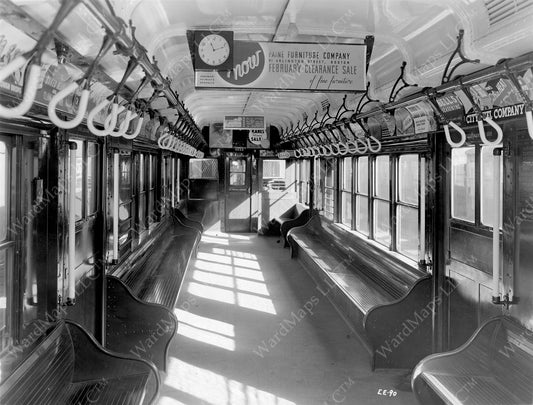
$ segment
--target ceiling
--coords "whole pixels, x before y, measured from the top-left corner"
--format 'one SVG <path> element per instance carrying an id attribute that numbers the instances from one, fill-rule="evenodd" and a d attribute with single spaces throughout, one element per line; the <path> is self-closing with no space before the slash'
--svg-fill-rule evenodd
<path id="1" fill-rule="evenodd" d="M 108 0 L 93 0 L 101 3 L 101 7 L 112 6 L 115 14 L 127 22 L 131 20 L 136 28 L 135 37 L 157 61 L 162 74 L 169 77 L 174 88 L 199 126 L 222 121 L 224 115 L 239 114 L 264 114 L 268 123 L 283 129 L 312 118 L 318 110 L 319 120 L 329 103 L 334 113 L 342 103 L 344 94 L 315 92 L 290 92 L 254 90 L 196 90 L 186 31 L 200 29 L 221 29 L 234 31 L 236 40 L 308 42 L 313 43 L 359 43 L 368 35 L 374 35 L 375 41 L 367 77 L 370 82 L 370 96 L 383 101 L 388 100 L 390 91 L 399 74 L 402 62 L 406 61 L 405 81 L 422 87 L 439 85 L 445 65 L 456 47 L 458 29 L 465 29 L 464 53 L 467 58 L 480 59 L 479 65 L 466 64 L 456 73 L 464 74 L 495 63 L 502 58 L 514 57 L 530 51 L 533 34 L 533 0 L 236 0 Z M 103 30 L 85 7 L 81 4 L 59 28 L 76 52 L 90 57 L 96 55 L 103 39 Z M 11 0 L 46 27 L 59 7 L 59 0 Z M 102 67 L 114 80 L 119 81 L 126 65 L 127 58 L 109 54 L 103 60 Z M 156 100 L 153 106 L 169 116 L 175 116 L 175 110 L 170 110 L 164 100 Z M 127 84 L 134 90 L 144 74 L 138 69 Z M 346 100 L 348 108 L 353 109 L 361 94 L 350 93 Z M 399 96 L 415 92 L 417 88 L 407 88 Z"/>

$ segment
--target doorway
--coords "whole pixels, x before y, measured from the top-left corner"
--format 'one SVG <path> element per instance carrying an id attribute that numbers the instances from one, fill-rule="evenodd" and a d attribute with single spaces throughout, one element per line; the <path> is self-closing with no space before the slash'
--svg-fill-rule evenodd
<path id="1" fill-rule="evenodd" d="M 251 156 L 243 154 L 235 154 L 233 155 L 227 155 L 225 159 L 225 229 L 227 233 L 251 232 L 251 210 L 252 206 L 251 195 Z"/>

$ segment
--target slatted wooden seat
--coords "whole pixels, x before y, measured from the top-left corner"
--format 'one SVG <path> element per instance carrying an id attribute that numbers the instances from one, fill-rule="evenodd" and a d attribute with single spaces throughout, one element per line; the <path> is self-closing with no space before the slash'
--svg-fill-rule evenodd
<path id="1" fill-rule="evenodd" d="M 382 368 L 409 368 L 414 366 L 418 360 L 430 353 L 431 331 L 431 320 L 424 322 L 415 314 L 421 313 L 431 301 L 431 285 L 429 276 L 399 259 L 387 254 L 374 245 L 365 241 L 351 232 L 318 215 L 313 215 L 305 225 L 291 229 L 287 234 L 292 256 L 298 258 L 323 292 L 346 317 L 352 326 L 366 341 L 373 356 L 373 367 Z M 406 331 L 404 323 L 410 321 L 410 325 L 417 324 Z M 403 341 L 397 346 L 398 339 Z"/>
<path id="2" fill-rule="evenodd" d="M 159 391 L 159 378 L 157 370 L 153 364 L 133 357 L 111 352 L 103 348 L 78 324 L 68 321 L 60 321 L 56 327 L 50 332 L 25 360 L 0 386 L 0 403 L 13 405 L 24 404 L 54 405 L 71 404 L 123 404 L 127 405 L 138 404 L 153 404 Z"/>
<path id="3" fill-rule="evenodd" d="M 483 324 L 465 344 L 453 351 L 431 355 L 422 360 L 416 367 L 412 377 L 413 390 L 420 404 L 470 404 L 497 405 L 510 404 L 521 405 L 533 403 L 533 331 L 526 329 L 511 317 L 502 316 L 491 319 Z"/>
<path id="4" fill-rule="evenodd" d="M 113 350 L 131 353 L 153 362 L 162 370 L 166 370 L 166 356 L 170 342 L 177 330 L 177 320 L 174 314 L 174 308 L 186 269 L 196 253 L 201 235 L 199 229 L 184 225 L 175 215 L 173 224 L 151 241 L 151 245 L 131 265 L 123 266 L 107 276 L 106 347 Z"/>
<path id="5" fill-rule="evenodd" d="M 302 226 L 309 220 L 310 216 L 310 211 L 308 207 L 300 203 L 297 203 L 288 210 L 279 216 L 274 218 L 274 221 L 280 225 L 280 229 L 282 237 L 284 241 L 284 246 L 288 247 L 287 234 L 289 230 L 297 226 Z"/>

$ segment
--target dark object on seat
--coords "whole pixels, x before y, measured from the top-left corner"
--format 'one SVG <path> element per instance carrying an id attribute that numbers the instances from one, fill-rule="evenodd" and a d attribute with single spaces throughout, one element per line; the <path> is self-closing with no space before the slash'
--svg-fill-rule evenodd
<path id="1" fill-rule="evenodd" d="M 201 223 L 188 218 L 179 208 L 174 208 L 172 211 L 172 215 L 174 215 L 180 222 L 186 226 L 196 229 L 203 234 L 204 230 L 203 226 Z"/>
<path id="2" fill-rule="evenodd" d="M 312 216 L 310 220 L 303 226 L 292 228 L 287 235 L 292 257 L 297 257 L 317 284 L 319 288 L 345 316 L 352 326 L 366 341 L 368 350 L 372 353 L 372 368 L 412 368 L 422 358 L 431 352 L 431 310 L 428 306 L 431 302 L 431 280 L 430 276 L 368 242 L 317 214 Z"/>
<path id="3" fill-rule="evenodd" d="M 155 401 L 159 388 L 159 375 L 154 365 L 144 360 L 108 351 L 99 344 L 78 324 L 68 321 L 60 321 L 27 358 L 0 386 L 0 404 L 37 404 L 41 405 L 82 404 L 151 404 Z"/>
<path id="4" fill-rule="evenodd" d="M 136 355 L 144 359 L 152 361 L 162 370 L 166 370 L 166 357 L 168 348 L 177 328 L 177 319 L 174 314 L 174 309 L 185 272 L 191 260 L 196 254 L 201 235 L 198 229 L 186 226 L 174 216 L 174 223 L 150 240 L 150 246 L 145 246 L 130 262 L 122 265 L 107 277 L 106 346 L 110 349 Z"/>
<path id="5" fill-rule="evenodd" d="M 415 368 L 412 379 L 412 388 L 420 404 L 464 403 L 485 405 L 518 404 L 533 404 L 533 331 L 525 328 L 511 317 L 500 316 L 489 320 L 479 327 L 469 341 L 453 351 L 431 355 L 423 359 Z"/>
<path id="6" fill-rule="evenodd" d="M 280 229 L 282 237 L 284 241 L 284 247 L 288 247 L 287 234 L 289 230 L 295 227 L 304 225 L 308 221 L 310 217 L 310 211 L 308 207 L 300 203 L 297 203 L 288 210 L 282 214 L 278 217 L 274 218 L 273 220 L 280 225 Z"/>

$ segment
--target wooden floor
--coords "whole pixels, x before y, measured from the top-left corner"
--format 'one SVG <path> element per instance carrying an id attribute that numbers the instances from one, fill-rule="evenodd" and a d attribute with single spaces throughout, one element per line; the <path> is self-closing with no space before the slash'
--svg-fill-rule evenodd
<path id="1" fill-rule="evenodd" d="M 187 272 L 175 311 L 179 321 L 178 332 L 171 345 L 168 374 L 163 376 L 159 405 L 197 405 L 202 404 L 225 405 L 256 405 L 373 404 L 414 404 L 415 399 L 411 392 L 401 391 L 407 381 L 403 372 L 371 372 L 369 355 L 327 299 L 327 291 L 318 290 L 307 274 L 275 238 L 246 234 L 223 234 L 215 226 L 204 232 L 198 256 Z"/>

